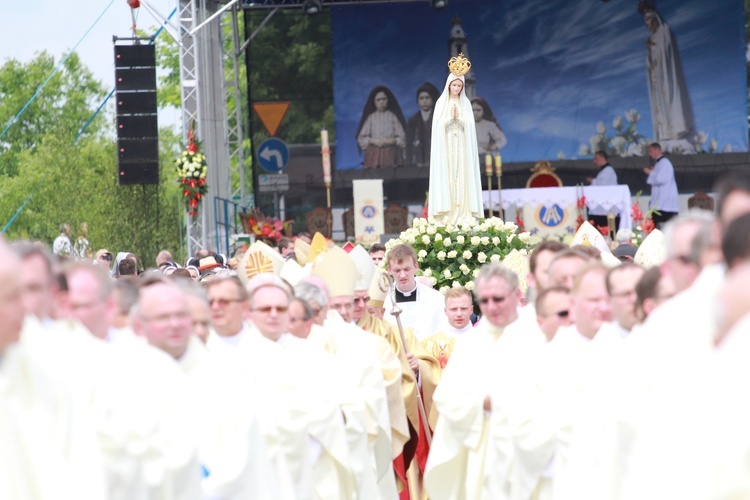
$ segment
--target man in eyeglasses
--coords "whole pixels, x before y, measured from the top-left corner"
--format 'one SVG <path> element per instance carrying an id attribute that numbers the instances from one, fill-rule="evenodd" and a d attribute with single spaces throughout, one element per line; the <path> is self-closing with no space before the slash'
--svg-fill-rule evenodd
<path id="1" fill-rule="evenodd" d="M 498 455 L 485 453 L 489 447 L 490 417 L 493 411 L 493 404 L 489 395 L 494 385 L 503 380 L 493 371 L 504 364 L 503 359 L 511 359 L 511 352 L 530 344 L 518 341 L 529 327 L 528 322 L 518 321 L 518 312 L 521 296 L 518 277 L 513 271 L 498 263 L 492 263 L 482 267 L 476 280 L 474 294 L 483 316 L 473 331 L 458 342 L 433 398 L 434 407 L 440 415 L 433 439 L 430 457 L 424 481 L 430 497 L 436 500 L 454 498 L 497 498 L 501 493 L 493 489 L 497 482 L 489 479 L 499 477 L 500 483 L 508 478 L 499 472 L 505 465 L 497 461 Z"/>
<path id="2" fill-rule="evenodd" d="M 212 327 L 205 345 L 210 350 L 229 346 L 236 346 L 244 342 L 250 334 L 250 327 L 244 319 L 248 308 L 247 298 L 247 292 L 238 276 L 226 275 L 218 275 L 205 283 L 206 290 L 211 311 Z"/>
<path id="3" fill-rule="evenodd" d="M 666 223 L 663 229 L 667 248 L 667 258 L 663 265 L 663 269 L 672 279 L 678 293 L 690 287 L 699 275 L 701 270 L 697 262 L 693 262 L 691 255 L 691 245 L 696 236 L 700 231 L 713 223 L 714 217 L 709 211 L 694 209 L 684 215 L 675 218 Z"/>
<path id="4" fill-rule="evenodd" d="M 625 263 L 608 271 L 606 277 L 606 287 L 609 295 L 613 319 L 612 325 L 617 335 L 621 338 L 626 338 L 638 321 L 635 306 L 637 297 L 635 287 L 645 271 L 640 265 L 632 263 Z"/>
<path id="5" fill-rule="evenodd" d="M 547 341 L 551 341 L 560 327 L 572 325 L 572 316 L 569 312 L 570 306 L 570 291 L 567 287 L 555 286 L 546 289 L 541 292 L 535 301 L 536 317 L 540 328 L 545 335 Z"/>

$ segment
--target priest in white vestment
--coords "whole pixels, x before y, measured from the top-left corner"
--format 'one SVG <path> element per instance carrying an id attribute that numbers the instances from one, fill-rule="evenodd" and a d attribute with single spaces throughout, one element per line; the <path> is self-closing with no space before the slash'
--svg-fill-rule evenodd
<path id="1" fill-rule="evenodd" d="M 260 431 L 256 408 L 263 405 L 258 399 L 258 389 L 247 382 L 243 372 L 242 359 L 234 350 L 226 349 L 210 353 L 193 333 L 188 298 L 175 284 L 165 281 L 142 287 L 139 299 L 132 312 L 133 326 L 138 334 L 152 345 L 172 356 L 188 376 L 192 407 L 192 411 L 185 418 L 191 420 L 197 440 L 199 457 L 203 473 L 203 491 L 207 497 L 225 500 L 262 499 L 277 499 L 280 494 L 275 472 L 268 458 L 264 439 Z"/>
<path id="2" fill-rule="evenodd" d="M 397 325 L 397 320 L 390 312 L 387 305 L 391 304 L 391 295 L 395 292 L 396 302 L 402 310 L 400 317 L 403 328 L 412 328 L 418 341 L 421 341 L 439 331 L 445 320 L 444 305 L 444 298 L 441 293 L 428 286 L 416 281 L 415 277 L 418 266 L 416 253 L 410 246 L 401 244 L 391 249 L 386 256 L 388 263 L 388 271 L 393 277 L 395 281 L 395 291 L 389 291 L 385 300 L 386 308 L 383 319 L 392 324 Z"/>
<path id="3" fill-rule="evenodd" d="M 29 316 L 24 328 L 23 282 L 18 272 L 21 262 L 0 238 L 0 318 L 0 439 L 0 498 L 32 500 L 59 499 L 99 499 L 107 497 L 103 462 L 89 414 L 76 400 L 70 388 L 41 360 L 37 359 L 27 345 L 19 342 L 22 329 L 42 330 L 43 326 L 35 317 Z"/>
<path id="4" fill-rule="evenodd" d="M 476 281 L 475 295 L 483 315 L 476 328 L 463 336 L 457 344 L 433 397 L 433 407 L 439 414 L 424 479 L 425 488 L 432 499 L 503 498 L 503 492 L 488 487 L 487 475 L 500 476 L 500 484 L 509 474 L 509 458 L 493 450 L 488 457 L 489 421 L 494 406 L 490 396 L 492 383 L 489 376 L 494 362 L 493 354 L 507 338 L 523 339 L 523 335 L 506 337 L 515 327 L 525 328 L 517 323 L 521 294 L 516 273 L 494 262 L 483 267 Z"/>

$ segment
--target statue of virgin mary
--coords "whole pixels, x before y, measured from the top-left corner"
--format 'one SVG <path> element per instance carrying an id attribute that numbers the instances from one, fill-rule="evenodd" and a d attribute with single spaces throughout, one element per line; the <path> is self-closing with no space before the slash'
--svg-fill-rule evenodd
<path id="1" fill-rule="evenodd" d="M 439 223 L 454 223 L 460 218 L 480 218 L 484 215 L 475 123 L 470 100 L 466 97 L 464 76 L 472 64 L 460 54 L 450 60 L 448 65 L 451 72 L 448 77 L 442 94 L 436 103 L 433 116 L 428 205 L 428 215 L 435 218 Z"/>

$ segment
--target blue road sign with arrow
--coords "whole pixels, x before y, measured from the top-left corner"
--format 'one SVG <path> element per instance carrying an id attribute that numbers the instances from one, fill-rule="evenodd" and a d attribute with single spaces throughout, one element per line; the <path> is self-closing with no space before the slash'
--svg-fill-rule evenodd
<path id="1" fill-rule="evenodd" d="M 282 171 L 289 161 L 289 151 L 287 146 L 282 140 L 275 138 L 269 138 L 262 143 L 258 149 L 257 158 L 260 165 L 264 170 L 270 173 L 277 173 Z"/>

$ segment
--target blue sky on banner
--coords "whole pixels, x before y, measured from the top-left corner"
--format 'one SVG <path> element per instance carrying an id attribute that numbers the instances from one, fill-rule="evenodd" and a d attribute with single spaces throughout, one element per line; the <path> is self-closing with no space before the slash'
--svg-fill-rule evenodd
<path id="1" fill-rule="evenodd" d="M 427 2 L 333 7 L 332 11 L 335 111 L 337 139 L 337 169 L 361 168 L 361 159 L 354 136 L 369 91 L 377 84 L 387 85 L 397 97 L 406 119 L 417 111 L 415 90 L 426 80 L 442 90 L 445 83 L 451 18 L 458 16 L 467 35 L 469 55 L 475 69 L 477 94 L 488 101 L 508 137 L 508 145 L 501 151 L 505 161 L 590 157 L 581 151 L 603 122 L 608 136 L 613 136 L 613 122 L 618 116 L 626 123 L 626 112 L 636 110 L 640 117 L 636 125 L 639 134 L 653 138 L 645 65 L 648 31 L 634 1 L 601 2 L 590 0 L 453 0 L 448 8 L 438 13 Z M 747 106 L 743 4 L 734 0 L 659 0 L 657 10 L 676 38 L 694 111 L 697 131 L 704 133 L 706 149 L 713 138 L 717 150 L 747 151 L 748 147 Z"/>

